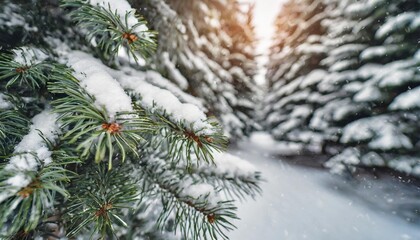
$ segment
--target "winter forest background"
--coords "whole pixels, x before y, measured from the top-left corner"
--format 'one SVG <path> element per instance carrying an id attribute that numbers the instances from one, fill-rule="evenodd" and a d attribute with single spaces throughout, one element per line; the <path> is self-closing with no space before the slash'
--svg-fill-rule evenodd
<path id="1" fill-rule="evenodd" d="M 0 236 L 12 239 L 55 239 L 71 232 L 83 239 L 109 234 L 119 239 L 316 239 L 420 239 L 420 0 L 141 0 L 117 1 L 0 0 Z M 104 15 L 93 23 L 89 22 L 94 10 L 84 15 L 88 9 L 103 6 L 122 26 L 100 30 L 98 26 L 107 26 Z M 100 212 L 93 207 L 110 189 L 124 189 L 110 199 L 121 197 L 121 207 L 112 212 L 112 205 L 101 205 Z M 120 133 L 119 116 L 128 126 L 136 112 L 140 117 L 129 126 L 142 128 L 141 137 L 128 133 L 119 140 L 113 134 Z M 37 196 L 45 171 L 52 171 L 47 180 L 58 185 Z M 145 19 L 131 25 L 131 16 L 124 18 L 120 11 L 133 8 Z M 88 134 L 99 126 L 108 134 L 109 142 L 91 138 Z M 100 164 L 118 170 L 112 178 L 95 168 Z M 123 226 L 107 219 L 101 224 L 98 219 L 107 211 Z M 80 116 L 86 115 L 96 117 L 103 113 L 105 117 L 93 126 L 94 121 Z M 122 37 L 113 33 L 125 24 L 137 31 L 121 31 Z M 101 187 L 96 200 L 86 197 L 90 191 Z M 33 163 L 21 154 L 33 154 L 39 163 Z M 81 81 L 69 82 L 62 80 L 72 74 Z M 90 208 L 96 217 L 84 223 Z M 129 198 L 136 211 L 126 207 Z M 228 138 L 227 153 L 219 153 L 224 147 Z M 67 178 L 67 169 L 77 175 Z M 216 229 L 214 234 L 203 229 Z"/>

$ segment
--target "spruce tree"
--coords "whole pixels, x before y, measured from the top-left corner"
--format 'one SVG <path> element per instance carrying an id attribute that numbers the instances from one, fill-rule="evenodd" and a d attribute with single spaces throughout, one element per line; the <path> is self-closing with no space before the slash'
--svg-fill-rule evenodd
<path id="1" fill-rule="evenodd" d="M 155 71 L 144 68 L 150 57 L 172 58 L 173 52 L 156 52 L 156 32 L 150 31 L 145 20 L 125 1 L 81 0 L 64 0 L 60 3 L 52 1 L 4 1 L 0 6 L 0 215 L 0 237 L 8 239 L 47 239 L 64 237 L 90 239 L 227 239 L 226 233 L 234 227 L 232 220 L 237 218 L 233 199 L 256 195 L 259 191 L 260 174 L 247 163 L 225 152 L 227 139 L 217 121 L 206 117 L 201 104 L 197 99 L 185 93 Z"/>
<path id="2" fill-rule="evenodd" d="M 199 1 L 187 0 L 153 0 L 149 1 L 140 1 L 136 3 L 146 17 L 151 20 L 151 27 L 159 32 L 157 55 L 152 63 L 153 68 L 160 72 L 166 77 L 170 79 L 178 86 L 194 96 L 204 100 L 205 111 L 210 115 L 218 116 L 227 134 L 233 141 L 249 134 L 252 130 L 257 129 L 258 125 L 253 118 L 252 101 L 256 97 L 253 93 L 259 90 L 253 79 L 256 72 L 256 65 L 254 49 L 256 44 L 250 19 L 252 15 L 235 0 L 224 1 L 214 0 Z"/>
<path id="3" fill-rule="evenodd" d="M 419 17 L 420 2 L 407 0 L 387 1 L 383 0 L 371 1 L 302 0 L 287 2 L 277 19 L 278 31 L 271 52 L 269 70 L 267 76 L 272 89 L 265 101 L 265 125 L 279 141 L 297 150 L 292 154 L 322 153 L 332 157 L 325 165 L 336 172 L 353 172 L 358 167 L 387 167 L 413 175 L 420 176 L 420 167 L 418 123 L 420 117 L 418 91 L 419 87 L 419 46 L 418 37 L 420 32 Z"/>

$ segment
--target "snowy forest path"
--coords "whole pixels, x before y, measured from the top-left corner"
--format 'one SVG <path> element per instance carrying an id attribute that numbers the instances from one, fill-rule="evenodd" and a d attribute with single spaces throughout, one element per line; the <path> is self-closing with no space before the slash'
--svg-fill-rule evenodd
<path id="1" fill-rule="evenodd" d="M 342 190 L 343 185 L 348 185 L 344 179 L 316 169 L 308 169 L 290 165 L 270 156 L 263 150 L 251 142 L 243 142 L 236 149 L 231 149 L 230 153 L 240 157 L 255 165 L 266 181 L 262 185 L 263 195 L 255 201 L 249 200 L 239 205 L 238 214 L 241 220 L 236 223 L 238 228 L 229 235 L 232 240 L 251 240 L 262 239 L 267 240 L 298 239 L 321 240 L 397 240 L 420 239 L 420 223 L 409 223 L 403 219 L 381 209 L 367 206 L 366 203 L 354 196 L 354 191 L 350 195 L 345 195 Z M 389 196 L 383 192 L 383 186 L 389 186 L 387 182 L 372 187 L 370 182 L 355 191 L 365 192 L 361 195 L 379 197 L 388 202 L 404 200 L 405 193 L 395 193 L 391 191 Z M 414 198 L 416 202 L 419 198 Z"/>

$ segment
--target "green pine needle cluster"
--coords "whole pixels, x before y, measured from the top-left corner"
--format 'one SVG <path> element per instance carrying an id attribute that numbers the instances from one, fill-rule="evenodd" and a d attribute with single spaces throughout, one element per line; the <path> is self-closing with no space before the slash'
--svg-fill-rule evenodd
<path id="1" fill-rule="evenodd" d="M 151 56 L 156 48 L 156 33 L 152 31 L 141 31 L 140 35 L 138 32 L 142 25 L 146 25 L 147 23 L 142 17 L 136 14 L 135 16 L 139 21 L 134 25 L 130 27 L 128 19 L 131 13 L 126 13 L 123 19 L 120 18 L 118 13 L 110 7 L 94 6 L 87 4 L 88 1 L 76 0 L 63 0 L 63 7 L 66 7 L 74 9 L 70 14 L 73 20 L 81 27 L 88 31 L 87 38 L 89 42 L 95 42 L 101 50 L 100 53 L 104 59 L 111 61 L 114 60 L 120 48 L 124 48 L 128 54 L 133 57 L 136 62 L 138 61 L 138 54 L 143 57 L 147 57 Z"/>

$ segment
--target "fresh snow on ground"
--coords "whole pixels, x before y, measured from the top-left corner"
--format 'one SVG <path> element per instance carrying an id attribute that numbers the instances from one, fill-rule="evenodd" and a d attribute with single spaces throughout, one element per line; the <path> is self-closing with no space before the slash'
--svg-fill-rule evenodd
<path id="1" fill-rule="evenodd" d="M 420 239 L 420 227 L 413 223 L 409 223 L 401 218 L 367 204 L 365 200 L 361 200 L 360 196 L 373 198 L 380 195 L 384 203 L 389 203 L 399 198 L 398 190 L 389 194 L 381 193 L 380 187 L 354 187 L 338 176 L 332 175 L 327 172 L 314 169 L 306 169 L 289 165 L 267 154 L 266 149 L 262 148 L 264 137 L 261 132 L 259 135 L 251 137 L 251 141 L 240 144 L 239 148 L 230 150 L 229 152 L 253 163 L 262 174 L 266 182 L 262 183 L 263 195 L 255 200 L 249 200 L 239 205 L 239 216 L 241 220 L 235 223 L 238 228 L 229 235 L 232 240 L 295 240 L 299 239 L 318 240 L 399 240 Z M 384 182 L 383 186 L 389 186 L 389 182 Z M 348 186 L 347 191 L 343 186 Z"/>

